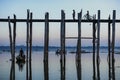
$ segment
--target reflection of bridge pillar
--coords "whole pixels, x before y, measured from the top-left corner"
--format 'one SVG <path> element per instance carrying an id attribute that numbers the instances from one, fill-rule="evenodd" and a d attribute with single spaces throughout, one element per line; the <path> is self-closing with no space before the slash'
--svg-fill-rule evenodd
<path id="1" fill-rule="evenodd" d="M 49 48 L 48 50 L 49 46 L 48 48 L 49 44 L 49 22 L 48 21 L 49 17 L 49 13 L 46 13 L 45 16 L 45 31 L 44 44 L 44 80 L 49 80 L 49 73 L 48 60 L 48 52 Z"/>
<path id="2" fill-rule="evenodd" d="M 11 61 L 11 65 L 10 74 L 10 80 L 15 80 L 15 61 Z"/>
<path id="3" fill-rule="evenodd" d="M 61 12 L 61 49 L 60 53 L 61 51 L 60 56 L 61 70 L 61 80 L 65 80 L 65 52 L 66 54 L 65 47 L 65 14 L 63 10 Z"/>

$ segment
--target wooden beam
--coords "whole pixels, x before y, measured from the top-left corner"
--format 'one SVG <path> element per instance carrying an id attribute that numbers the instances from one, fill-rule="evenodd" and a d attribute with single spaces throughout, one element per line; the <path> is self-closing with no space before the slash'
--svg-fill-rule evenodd
<path id="1" fill-rule="evenodd" d="M 65 39 L 78 39 L 78 37 L 65 37 Z M 81 37 L 81 39 L 93 39 L 93 37 Z"/>
<path id="2" fill-rule="evenodd" d="M 84 23 L 88 23 L 97 22 L 99 20 L 95 19 L 97 20 L 86 20 L 82 19 L 81 22 Z M 45 19 L 33 19 L 29 21 L 36 22 L 45 22 Z M 68 23 L 71 22 L 76 22 L 77 24 L 78 20 L 76 19 L 77 20 L 70 19 L 66 19 L 63 21 Z M 112 20 L 109 21 L 108 19 L 100 19 L 99 22 L 104 23 L 106 23 L 111 22 L 112 24 Z M 48 22 L 56 22 L 60 23 L 61 21 L 61 19 L 49 19 Z M 16 19 L 16 22 L 27 22 L 27 19 Z M 0 22 L 8 22 L 8 19 L 2 19 L 1 17 Z M 115 21 L 116 23 L 120 23 L 120 20 L 116 19 Z M 10 22 L 14 22 L 14 19 L 10 19 Z"/>

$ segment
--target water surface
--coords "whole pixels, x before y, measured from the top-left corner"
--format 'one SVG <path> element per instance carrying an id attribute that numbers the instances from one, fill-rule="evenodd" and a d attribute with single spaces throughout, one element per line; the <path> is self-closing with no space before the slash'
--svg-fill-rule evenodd
<path id="1" fill-rule="evenodd" d="M 43 56 L 44 56 L 42 51 L 33 51 L 32 54 L 32 60 L 31 64 L 32 70 L 31 68 L 32 72 L 32 80 L 44 80 L 44 77 L 46 77 L 44 74 L 44 67 Z M 48 72 L 49 76 L 49 80 L 61 80 L 61 74 L 60 61 L 60 57 L 59 55 L 55 55 L 55 53 L 56 52 L 53 51 L 49 52 L 49 70 Z M 92 53 L 83 53 L 82 55 L 81 70 L 81 72 L 80 70 L 82 76 L 81 79 L 84 80 L 93 80 L 93 66 L 92 57 Z M 12 64 L 13 63 L 9 60 L 11 56 L 10 53 L 11 52 L 2 52 L 0 55 L 0 80 L 10 80 L 10 72 Z M 75 60 L 75 56 L 77 55 L 73 54 L 67 53 L 66 58 L 66 71 L 65 69 L 66 73 L 65 78 L 67 80 L 78 80 L 77 77 L 76 58 Z M 100 53 L 100 80 L 108 80 L 109 77 L 108 72 L 108 66 L 107 57 L 107 53 Z M 15 65 L 15 80 L 26 80 L 26 63 L 23 64 L 22 69 L 16 62 Z M 115 74 L 116 80 L 120 80 L 120 75 L 119 77 L 120 71 L 120 56 L 119 54 L 115 54 Z M 16 53 L 16 57 L 18 54 L 19 53 Z"/>

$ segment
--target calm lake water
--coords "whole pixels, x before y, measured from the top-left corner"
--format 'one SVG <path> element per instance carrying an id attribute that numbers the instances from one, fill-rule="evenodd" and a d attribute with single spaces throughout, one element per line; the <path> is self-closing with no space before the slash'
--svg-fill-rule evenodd
<path id="1" fill-rule="evenodd" d="M 32 72 L 32 80 L 44 80 L 44 67 L 43 56 L 43 52 L 41 51 L 35 51 L 33 52 L 32 53 L 32 60 L 31 64 L 32 70 L 31 68 Z M 61 76 L 60 61 L 60 56 L 57 55 L 56 56 L 54 51 L 50 52 L 49 53 L 49 80 L 61 80 Z M 10 60 L 9 60 L 11 56 L 10 53 L 11 52 L 4 52 L 0 54 L 0 80 L 11 80 L 10 78 L 11 72 L 10 74 L 12 64 Z M 81 65 L 82 69 L 81 74 L 82 72 L 82 80 L 93 80 L 93 66 L 92 57 L 92 53 L 84 53 L 86 54 L 82 54 L 82 57 L 81 61 L 82 59 Z M 80 80 L 78 79 L 77 78 L 77 74 L 76 63 L 75 56 L 77 55 L 73 54 L 67 53 L 66 58 L 66 75 L 65 79 L 68 80 Z M 109 76 L 108 73 L 108 66 L 107 57 L 107 53 L 100 53 L 100 80 L 108 80 Z M 15 64 L 15 80 L 26 80 L 26 63 L 22 64 L 22 67 L 16 63 Z M 115 74 L 116 80 L 120 80 L 120 54 L 115 54 Z M 16 53 L 16 57 L 18 54 L 19 53 Z"/>

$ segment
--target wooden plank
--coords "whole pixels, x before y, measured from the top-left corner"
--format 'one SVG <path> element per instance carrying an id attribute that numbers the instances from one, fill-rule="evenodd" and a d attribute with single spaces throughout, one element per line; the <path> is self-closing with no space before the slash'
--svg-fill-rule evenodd
<path id="1" fill-rule="evenodd" d="M 112 72 L 113 80 L 115 80 L 115 61 L 114 54 L 115 42 L 115 24 L 116 14 L 116 10 L 113 10 L 113 15 L 112 28 Z"/>
<path id="2" fill-rule="evenodd" d="M 78 37 L 65 37 L 65 39 L 78 39 Z M 93 39 L 93 37 L 81 37 L 81 39 Z"/>
<path id="3" fill-rule="evenodd" d="M 49 80 L 49 70 L 48 63 L 49 65 L 48 61 L 48 57 L 49 45 L 49 21 L 48 23 L 49 18 L 49 14 L 48 11 L 45 15 L 45 29 L 44 42 L 44 80 Z"/>

